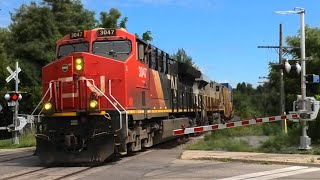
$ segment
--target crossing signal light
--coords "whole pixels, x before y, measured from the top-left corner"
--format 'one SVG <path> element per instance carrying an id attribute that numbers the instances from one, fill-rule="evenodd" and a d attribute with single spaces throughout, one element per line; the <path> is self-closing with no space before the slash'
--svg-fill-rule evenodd
<path id="1" fill-rule="evenodd" d="M 291 65 L 286 61 L 284 65 L 284 67 L 287 73 L 289 73 L 291 69 Z"/>
<path id="2" fill-rule="evenodd" d="M 284 69 L 288 74 L 290 71 L 291 70 L 296 70 L 297 74 L 300 74 L 301 70 L 301 67 L 299 63 L 298 62 L 294 65 L 290 65 L 287 61 L 283 64 L 281 64 L 275 63 L 270 65 L 275 69 Z"/>
<path id="3" fill-rule="evenodd" d="M 4 98 L 8 101 L 17 101 L 22 99 L 22 95 L 18 93 L 12 92 L 13 93 L 9 93 L 5 94 Z"/>

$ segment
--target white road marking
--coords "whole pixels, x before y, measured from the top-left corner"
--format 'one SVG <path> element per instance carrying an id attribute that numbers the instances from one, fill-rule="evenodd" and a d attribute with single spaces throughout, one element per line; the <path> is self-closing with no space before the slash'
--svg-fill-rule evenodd
<path id="1" fill-rule="evenodd" d="M 296 175 L 306 173 L 317 171 L 320 171 L 320 168 L 308 168 L 304 169 L 288 172 L 281 173 L 277 174 L 273 174 L 265 176 L 253 178 L 250 178 L 250 180 L 267 180 L 279 178 L 284 177 Z"/>
<path id="2" fill-rule="evenodd" d="M 295 172 L 308 169 L 308 167 L 302 166 L 293 166 L 291 167 L 285 168 L 272 170 L 268 171 L 259 172 L 255 173 L 247 174 L 231 177 L 220 179 L 221 180 L 241 180 L 251 178 L 259 179 L 259 180 L 263 178 L 263 176 L 270 175 L 274 175 L 280 173 L 282 174 L 286 172 Z M 320 170 L 320 168 L 315 168 L 318 170 Z M 312 169 L 314 168 L 309 168 Z M 283 177 L 285 176 L 280 176 Z"/>

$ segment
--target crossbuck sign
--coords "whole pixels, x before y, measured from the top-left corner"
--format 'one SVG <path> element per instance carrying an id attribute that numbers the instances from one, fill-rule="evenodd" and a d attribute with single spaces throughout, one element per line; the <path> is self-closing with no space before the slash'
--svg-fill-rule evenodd
<path id="1" fill-rule="evenodd" d="M 19 66 L 18 69 L 15 71 L 13 71 L 8 65 L 6 68 L 10 74 L 11 75 L 7 77 L 6 80 L 7 84 L 9 82 L 14 78 L 17 82 L 18 83 L 20 83 L 20 80 L 15 78 L 17 77 L 16 74 L 17 72 L 18 74 L 21 70 L 21 69 Z"/>

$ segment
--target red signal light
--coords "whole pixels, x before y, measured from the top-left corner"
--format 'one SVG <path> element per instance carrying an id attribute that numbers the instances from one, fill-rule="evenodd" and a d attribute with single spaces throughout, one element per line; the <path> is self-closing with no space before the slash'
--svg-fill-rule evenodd
<path id="1" fill-rule="evenodd" d="M 11 95 L 11 99 L 14 101 L 17 101 L 19 97 L 19 95 L 15 93 Z"/>
<path id="2" fill-rule="evenodd" d="M 8 93 L 4 96 L 7 101 L 17 101 L 22 99 L 22 98 L 21 94 L 17 93 Z"/>

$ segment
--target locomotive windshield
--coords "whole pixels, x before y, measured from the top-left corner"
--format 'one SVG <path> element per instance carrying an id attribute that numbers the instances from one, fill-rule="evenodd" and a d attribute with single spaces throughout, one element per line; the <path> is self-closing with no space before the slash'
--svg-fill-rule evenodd
<path id="1" fill-rule="evenodd" d="M 58 52 L 58 58 L 60 58 L 68 55 L 75 52 L 89 52 L 89 43 L 87 42 L 80 42 L 82 43 L 65 44 L 60 46 Z"/>
<path id="2" fill-rule="evenodd" d="M 131 42 L 127 40 L 117 40 L 115 41 L 97 41 L 93 43 L 93 49 L 92 47 L 93 54 L 101 55 L 102 56 L 107 57 L 118 60 L 123 61 L 125 61 L 128 57 L 131 52 L 132 46 Z"/>

